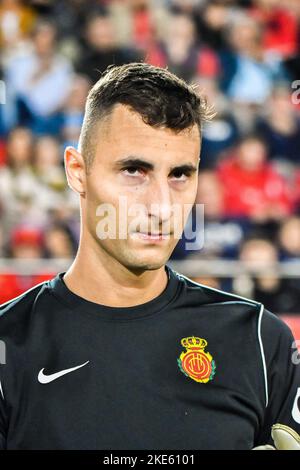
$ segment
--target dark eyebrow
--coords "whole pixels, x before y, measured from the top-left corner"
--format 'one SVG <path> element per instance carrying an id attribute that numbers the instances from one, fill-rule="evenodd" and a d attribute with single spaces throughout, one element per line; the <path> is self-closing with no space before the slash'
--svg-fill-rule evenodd
<path id="1" fill-rule="evenodd" d="M 130 166 L 135 166 L 142 167 L 149 170 L 153 170 L 154 169 L 154 165 L 153 164 L 142 159 L 137 157 L 131 157 L 131 156 L 126 158 L 118 160 L 114 163 L 114 167 L 118 169 L 125 166 L 129 167 Z"/>
<path id="2" fill-rule="evenodd" d="M 197 171 L 197 167 L 195 165 L 191 164 L 183 164 L 183 165 L 172 167 L 171 172 L 172 173 L 177 172 L 175 171 L 180 171 L 184 173 L 194 173 Z"/>
<path id="3" fill-rule="evenodd" d="M 135 166 L 143 168 L 149 170 L 154 170 L 154 166 L 153 164 L 138 157 L 133 157 L 131 156 L 126 158 L 118 160 L 114 163 L 114 167 L 118 169 L 125 166 L 129 167 L 130 166 L 136 167 Z M 194 165 L 190 163 L 189 163 L 177 166 L 171 168 L 171 173 L 178 171 L 193 173 L 197 171 L 198 168 Z"/>

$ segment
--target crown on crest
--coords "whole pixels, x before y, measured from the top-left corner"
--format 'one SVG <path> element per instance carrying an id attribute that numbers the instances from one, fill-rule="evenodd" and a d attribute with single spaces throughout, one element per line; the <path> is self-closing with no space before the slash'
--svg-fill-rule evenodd
<path id="1" fill-rule="evenodd" d="M 181 343 L 186 349 L 203 349 L 207 346 L 207 342 L 205 339 L 193 336 L 190 337 L 182 338 Z"/>

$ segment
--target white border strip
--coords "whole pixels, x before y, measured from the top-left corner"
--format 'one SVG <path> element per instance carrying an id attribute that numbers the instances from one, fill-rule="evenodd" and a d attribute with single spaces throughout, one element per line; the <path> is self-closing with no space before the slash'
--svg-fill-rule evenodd
<path id="1" fill-rule="evenodd" d="M 260 305 L 260 302 L 255 301 L 251 299 L 235 294 L 219 289 L 196 282 L 192 280 L 188 277 L 178 272 L 172 268 L 175 273 L 179 276 L 198 286 L 205 288 L 205 289 L 209 290 L 230 296 L 237 299 L 240 299 L 247 302 L 257 306 Z"/>
<path id="2" fill-rule="evenodd" d="M 265 405 L 267 408 L 268 404 L 268 388 L 267 371 L 265 357 L 263 345 L 261 335 L 261 322 L 263 314 L 264 306 L 263 304 L 262 304 L 260 309 L 258 323 L 258 336 L 262 359 L 264 376 L 265 385 L 266 405 Z"/>
<path id="3" fill-rule="evenodd" d="M 4 393 L 3 392 L 1 380 L 0 381 L 0 391 L 3 399 L 4 401 Z"/>

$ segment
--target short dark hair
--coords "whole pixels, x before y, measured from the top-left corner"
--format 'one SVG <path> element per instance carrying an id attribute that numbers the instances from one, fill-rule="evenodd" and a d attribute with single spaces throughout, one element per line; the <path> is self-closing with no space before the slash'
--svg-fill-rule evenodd
<path id="1" fill-rule="evenodd" d="M 172 73 L 166 68 L 161 68 L 142 62 L 133 62 L 120 66 L 110 65 L 104 72 L 98 81 L 89 92 L 86 103 L 85 114 L 80 137 L 80 149 L 88 168 L 92 163 L 95 151 L 95 126 L 103 119 L 109 116 L 116 104 L 123 104 L 139 114 L 145 123 L 155 127 L 165 127 L 171 129 L 176 133 L 192 127 L 197 123 L 201 139 L 202 131 L 202 123 L 210 120 L 214 115 L 213 109 L 201 95 L 196 91 L 197 85 L 187 83 Z"/>

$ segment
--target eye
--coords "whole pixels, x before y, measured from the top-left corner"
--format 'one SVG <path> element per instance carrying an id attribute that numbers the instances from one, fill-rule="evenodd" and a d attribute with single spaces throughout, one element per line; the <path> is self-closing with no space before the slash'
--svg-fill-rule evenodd
<path id="1" fill-rule="evenodd" d="M 179 170 L 178 171 L 174 171 L 172 175 L 173 177 L 177 181 L 186 181 L 190 176 L 190 172 L 186 172 Z"/>
<path id="2" fill-rule="evenodd" d="M 135 166 L 131 166 L 129 167 L 123 168 L 122 172 L 126 175 L 124 176 L 138 176 L 144 171 L 139 167 Z"/>

